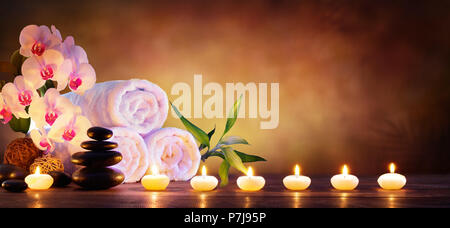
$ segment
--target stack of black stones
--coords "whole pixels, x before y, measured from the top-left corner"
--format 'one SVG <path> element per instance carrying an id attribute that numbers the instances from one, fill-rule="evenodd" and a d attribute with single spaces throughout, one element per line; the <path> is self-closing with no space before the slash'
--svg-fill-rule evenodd
<path id="1" fill-rule="evenodd" d="M 108 167 L 119 163 L 122 159 L 121 152 L 111 151 L 119 146 L 116 142 L 106 141 L 114 135 L 112 131 L 108 129 L 99 127 L 93 127 L 88 130 L 87 135 L 95 141 L 87 141 L 82 143 L 81 147 L 90 151 L 82 152 L 78 152 L 72 155 L 72 163 L 86 167 L 77 170 L 72 176 L 73 182 L 85 189 L 92 190 L 111 188 L 120 184 L 123 182 L 125 177 L 123 173 L 116 169 Z"/>

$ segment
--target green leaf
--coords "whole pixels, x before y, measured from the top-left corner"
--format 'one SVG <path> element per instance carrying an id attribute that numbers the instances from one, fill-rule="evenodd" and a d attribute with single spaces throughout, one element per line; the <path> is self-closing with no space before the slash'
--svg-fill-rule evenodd
<path id="1" fill-rule="evenodd" d="M 263 158 L 255 155 L 244 154 L 246 153 L 240 152 L 235 150 L 234 152 L 241 158 L 242 162 L 246 163 L 249 162 L 265 161 L 267 160 Z"/>
<path id="2" fill-rule="evenodd" d="M 247 145 L 249 144 L 246 140 L 239 136 L 228 136 L 228 137 L 221 139 L 218 144 L 224 145 L 228 145 L 243 144 Z"/>
<path id="3" fill-rule="evenodd" d="M 52 88 L 56 88 L 55 83 L 57 83 L 50 80 L 47 80 L 44 85 L 37 90 L 40 96 L 43 97 L 48 89 Z"/>
<path id="4" fill-rule="evenodd" d="M 214 129 L 211 130 L 208 134 L 209 142 L 211 139 L 211 138 L 215 132 L 216 128 L 215 126 Z M 207 147 L 207 145 L 203 144 L 201 144 L 199 148 L 200 151 Z"/>
<path id="5" fill-rule="evenodd" d="M 10 59 L 10 63 L 13 65 L 14 69 L 14 75 L 21 75 L 21 68 L 23 63 L 27 58 L 19 53 L 19 50 L 17 50 L 11 55 Z"/>
<path id="6" fill-rule="evenodd" d="M 221 180 L 220 185 L 222 187 L 227 185 L 228 183 L 228 177 L 229 169 L 230 165 L 229 164 L 225 159 L 221 164 L 219 168 L 219 175 Z"/>
<path id="7" fill-rule="evenodd" d="M 235 102 L 228 116 L 225 128 L 223 135 L 224 135 L 232 128 L 236 121 L 240 107 L 241 101 L 243 95 L 241 95 L 239 99 Z"/>
<path id="8" fill-rule="evenodd" d="M 221 158 L 225 160 L 225 159 L 224 155 L 220 152 L 216 151 L 210 151 L 206 152 L 206 153 L 202 155 L 202 158 L 201 156 L 202 161 L 205 161 L 208 157 L 212 156 L 216 156 Z"/>
<path id="9" fill-rule="evenodd" d="M 240 157 L 240 158 L 243 163 L 254 162 L 262 161 L 266 161 L 267 160 L 259 156 L 246 154 L 247 153 L 240 152 L 236 150 L 233 151 Z M 210 152 L 205 154 L 204 156 L 207 155 L 205 159 L 210 156 L 214 156 L 219 157 L 223 159 L 225 159 L 225 156 L 221 153 L 216 151 L 214 152 Z"/>
<path id="10" fill-rule="evenodd" d="M 247 169 L 246 168 L 243 164 L 241 159 L 231 147 L 223 147 L 222 150 L 224 154 L 225 159 L 230 165 L 231 166 L 244 173 L 247 173 Z"/>
<path id="11" fill-rule="evenodd" d="M 173 109 L 184 125 L 187 130 L 202 144 L 206 145 L 208 148 L 210 144 L 208 134 L 207 134 L 202 130 L 193 124 L 183 116 L 175 106 L 171 103 L 171 105 Z"/>
<path id="12" fill-rule="evenodd" d="M 16 132 L 21 132 L 25 134 L 27 134 L 29 130 L 30 126 L 31 120 L 30 118 L 25 118 L 27 119 L 22 118 L 18 119 L 14 116 L 13 117 L 10 121 L 9 124 L 12 130 L 13 130 Z"/>
<path id="13" fill-rule="evenodd" d="M 208 134 L 208 138 L 211 139 L 211 138 L 214 134 L 216 129 L 216 125 L 214 128 L 214 129 L 211 130 Z"/>

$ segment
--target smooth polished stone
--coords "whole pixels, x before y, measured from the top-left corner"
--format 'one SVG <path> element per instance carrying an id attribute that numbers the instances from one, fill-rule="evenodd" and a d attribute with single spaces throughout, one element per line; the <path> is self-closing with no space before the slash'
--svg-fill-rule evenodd
<path id="1" fill-rule="evenodd" d="M 2 183 L 2 187 L 6 190 L 12 192 L 21 192 L 25 191 L 28 187 L 28 185 L 24 182 L 26 181 L 15 179 L 10 179 L 12 180 L 7 180 Z"/>
<path id="2" fill-rule="evenodd" d="M 110 150 L 114 149 L 118 147 L 118 144 L 114 142 L 106 141 L 86 141 L 80 144 L 83 149 L 90 150 Z"/>
<path id="3" fill-rule="evenodd" d="M 113 132 L 110 130 L 105 128 L 99 127 L 92 127 L 88 129 L 87 133 L 88 137 L 89 137 L 95 140 L 102 141 L 109 139 L 113 136 Z"/>
<path id="4" fill-rule="evenodd" d="M 122 183 L 125 179 L 125 175 L 120 171 L 116 169 L 112 168 L 91 168 L 87 167 L 76 171 L 72 176 L 72 180 L 78 185 L 83 188 L 87 190 L 95 190 L 108 189 L 118 185 Z"/>
<path id="5" fill-rule="evenodd" d="M 71 160 L 73 164 L 91 167 L 105 167 L 114 165 L 118 163 L 122 160 L 122 156 L 121 153 L 114 151 L 104 151 L 98 152 L 90 151 L 88 152 L 78 152 L 73 154 Z"/>
<path id="6" fill-rule="evenodd" d="M 52 187 L 64 187 L 68 185 L 72 182 L 72 180 L 71 176 L 63 172 L 55 171 L 50 171 L 48 174 L 52 177 L 54 181 Z"/>
<path id="7" fill-rule="evenodd" d="M 28 172 L 21 168 L 13 165 L 5 164 L 1 164 L 0 167 L 0 183 L 1 183 L 6 180 L 11 179 L 19 179 L 23 180 L 28 174 Z"/>

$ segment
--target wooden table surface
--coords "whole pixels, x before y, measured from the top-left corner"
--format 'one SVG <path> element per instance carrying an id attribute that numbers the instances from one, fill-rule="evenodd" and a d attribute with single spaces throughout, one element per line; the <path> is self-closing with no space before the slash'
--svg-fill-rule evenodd
<path id="1" fill-rule="evenodd" d="M 322 177 L 312 178 L 312 184 L 309 190 L 296 192 L 286 190 L 282 185 L 282 176 L 272 176 L 266 177 L 266 187 L 260 192 L 245 192 L 237 189 L 235 178 L 231 178 L 229 186 L 210 192 L 196 192 L 192 190 L 188 182 L 171 182 L 166 191 L 156 192 L 147 191 L 139 184 L 124 184 L 108 190 L 96 191 L 88 191 L 82 190 L 73 185 L 63 188 L 53 188 L 47 191 L 33 191 L 29 189 L 23 193 L 10 193 L 0 189 L 0 207 L 29 207 L 34 208 L 57 207 L 127 207 L 174 208 L 178 207 L 199 208 L 263 208 L 280 207 L 284 208 L 337 207 L 385 207 L 389 208 L 402 207 L 450 207 L 450 175 L 430 175 L 426 176 L 409 176 L 405 189 L 396 191 L 381 190 L 376 183 L 376 177 L 360 177 L 360 184 L 355 191 L 342 191 L 332 190 L 329 181 L 329 177 Z"/>

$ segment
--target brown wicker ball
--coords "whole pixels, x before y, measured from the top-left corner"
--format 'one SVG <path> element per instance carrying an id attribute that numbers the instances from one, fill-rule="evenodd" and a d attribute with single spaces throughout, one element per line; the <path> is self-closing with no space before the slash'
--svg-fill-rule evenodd
<path id="1" fill-rule="evenodd" d="M 38 165 L 40 169 L 40 173 L 45 174 L 47 174 L 52 171 L 57 171 L 64 172 L 64 168 L 63 164 L 60 159 L 54 157 L 48 156 L 44 156 L 42 157 L 36 158 L 32 164 L 30 166 L 29 171 L 30 173 L 34 173 Z"/>
<path id="2" fill-rule="evenodd" d="M 14 140 L 8 145 L 4 154 L 4 163 L 14 165 L 22 168 L 28 170 L 29 166 L 34 162 L 35 158 L 42 156 L 42 152 L 33 143 L 32 139 L 28 138 L 19 138 Z"/>

